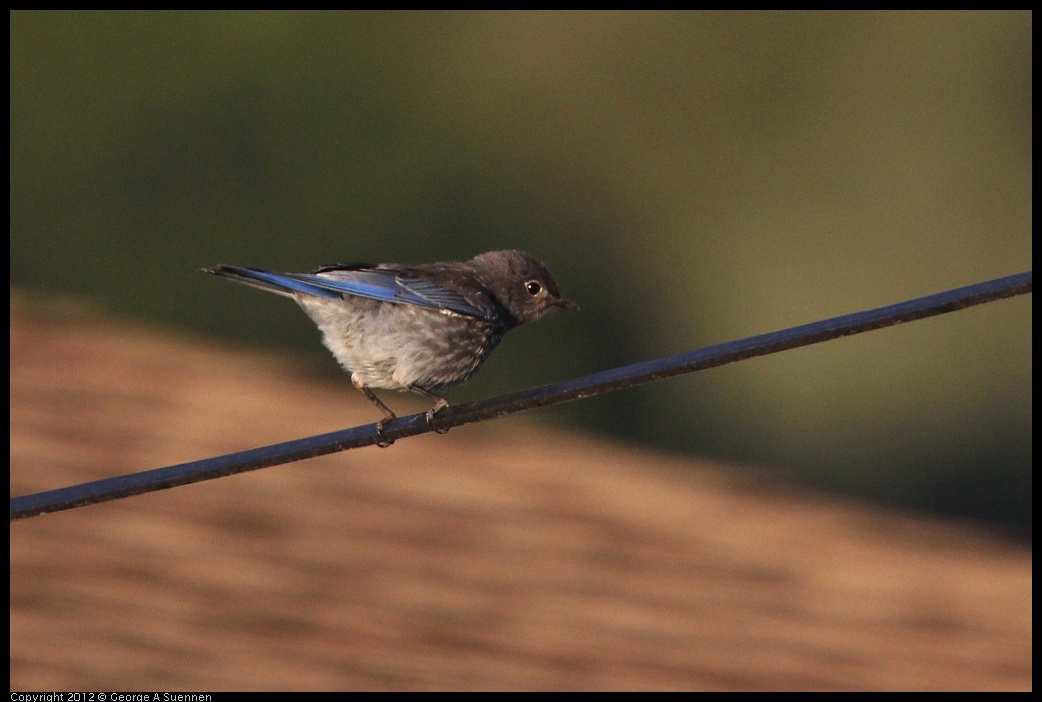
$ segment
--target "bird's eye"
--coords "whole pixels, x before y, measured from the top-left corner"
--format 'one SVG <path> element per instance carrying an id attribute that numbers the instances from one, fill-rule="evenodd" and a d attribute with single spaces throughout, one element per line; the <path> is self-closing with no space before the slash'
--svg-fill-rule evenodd
<path id="1" fill-rule="evenodd" d="M 525 286 L 529 293 L 534 296 L 539 294 L 543 290 L 543 286 L 537 280 L 526 281 Z"/>

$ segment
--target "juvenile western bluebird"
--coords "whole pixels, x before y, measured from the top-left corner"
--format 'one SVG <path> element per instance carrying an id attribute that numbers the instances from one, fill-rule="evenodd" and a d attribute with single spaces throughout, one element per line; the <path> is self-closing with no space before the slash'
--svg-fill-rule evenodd
<path id="1" fill-rule="evenodd" d="M 436 401 L 427 414 L 428 422 L 449 403 L 435 392 L 467 380 L 477 371 L 508 330 L 539 319 L 555 307 L 578 311 L 578 305 L 560 295 L 555 279 L 545 265 L 529 254 L 515 249 L 483 253 L 466 262 L 446 262 L 410 265 L 386 263 L 376 265 L 352 262 L 321 266 L 306 274 L 269 272 L 258 269 L 221 265 L 203 271 L 294 298 L 322 332 L 323 342 L 350 376 L 352 384 L 385 414 L 377 424 L 378 431 L 397 416 L 370 389 L 410 390 Z"/>

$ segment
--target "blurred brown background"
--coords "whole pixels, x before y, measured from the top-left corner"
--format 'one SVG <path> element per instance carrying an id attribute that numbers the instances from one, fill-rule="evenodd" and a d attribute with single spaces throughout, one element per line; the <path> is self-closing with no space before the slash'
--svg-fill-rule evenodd
<path id="1" fill-rule="evenodd" d="M 447 393 L 454 403 L 581 375 L 1029 270 L 1032 250 L 1032 13 L 1024 12 L 357 12 L 11 11 L 12 495 L 47 489 L 327 432 L 374 419 L 294 304 L 195 272 L 218 262 L 298 271 L 341 260 L 456 261 L 493 248 L 524 248 L 546 262 L 582 314 L 555 317 L 512 334 L 470 384 Z M 22 689 L 1026 689 L 1030 687 L 1032 448 L 1031 296 L 1018 298 L 478 426 L 12 524 L 12 686 Z M 394 407 L 423 409 L 415 398 L 391 396 Z"/>
<path id="2" fill-rule="evenodd" d="M 374 447 L 21 521 L 11 524 L 11 686 L 13 690 L 550 690 L 860 690 L 1031 689 L 1031 554 L 1027 548 L 975 530 L 773 486 L 746 469 L 636 449 L 536 424 L 539 413 L 401 441 L 386 450 Z M 118 324 L 76 307 L 45 305 L 17 296 L 11 322 L 11 494 L 24 494 L 311 435 L 373 420 L 373 408 L 351 388 L 310 379 L 291 359 L 243 354 Z M 394 404 L 421 407 L 402 396 Z"/>

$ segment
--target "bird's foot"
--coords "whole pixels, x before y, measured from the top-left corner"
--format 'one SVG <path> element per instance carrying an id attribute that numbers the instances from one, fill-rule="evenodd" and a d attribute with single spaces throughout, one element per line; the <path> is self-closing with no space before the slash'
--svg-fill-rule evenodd
<path id="1" fill-rule="evenodd" d="M 380 438 L 376 445 L 381 448 L 386 448 L 390 446 L 394 443 L 394 439 L 389 439 L 384 435 L 384 431 L 386 424 L 396 418 L 393 414 L 391 416 L 383 418 L 376 423 L 376 427 L 377 433 Z"/>
<path id="2" fill-rule="evenodd" d="M 433 423 L 435 415 L 450 404 L 444 399 L 439 399 L 437 403 L 430 409 L 426 413 L 427 424 L 438 434 L 444 434 L 448 433 L 449 429 L 448 427 L 441 428 L 435 427 Z"/>

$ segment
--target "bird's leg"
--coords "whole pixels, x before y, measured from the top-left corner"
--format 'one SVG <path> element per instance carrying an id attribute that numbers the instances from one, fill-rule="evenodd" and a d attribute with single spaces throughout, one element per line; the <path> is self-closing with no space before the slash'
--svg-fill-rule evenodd
<path id="1" fill-rule="evenodd" d="M 377 432 L 381 439 L 377 444 L 379 447 L 384 448 L 389 446 L 395 442 L 384 438 L 383 431 L 386 424 L 397 417 L 393 411 L 384 403 L 366 386 L 357 380 L 352 373 L 351 380 L 352 384 L 360 391 L 376 406 L 386 415 L 376 423 Z"/>
<path id="2" fill-rule="evenodd" d="M 433 426 L 433 420 L 436 413 L 449 406 L 449 402 L 445 399 L 415 384 L 413 384 L 408 387 L 412 391 L 425 396 L 436 401 L 434 406 L 426 412 L 427 424 L 432 427 L 436 433 L 443 434 L 447 433 L 450 429 L 446 428 L 440 429 Z"/>

